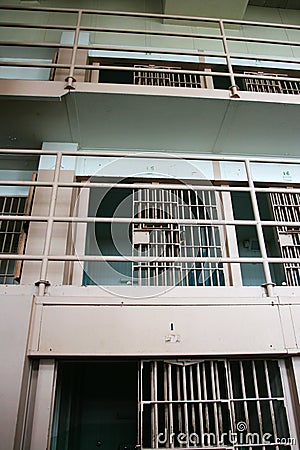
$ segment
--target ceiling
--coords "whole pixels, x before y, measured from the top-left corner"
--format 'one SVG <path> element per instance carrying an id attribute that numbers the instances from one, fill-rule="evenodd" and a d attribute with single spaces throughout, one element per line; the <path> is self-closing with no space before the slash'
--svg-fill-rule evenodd
<path id="1" fill-rule="evenodd" d="M 242 20 L 248 6 L 254 6 L 275 8 L 294 9 L 300 10 L 300 0 L 187 0 L 183 1 L 173 0 L 162 0 L 164 14 L 169 15 L 185 15 L 199 17 L 210 17 L 228 19 Z M 184 24 L 194 26 L 195 22 L 187 20 L 183 22 L 179 22 L 173 19 L 165 19 L 163 23 L 168 23 L 180 25 Z"/>
<path id="2" fill-rule="evenodd" d="M 254 6 L 268 7 L 277 8 L 292 9 L 296 9 L 300 10 L 300 0 L 249 0 L 249 5 Z"/>
<path id="3" fill-rule="evenodd" d="M 206 1 L 192 0 L 179 1 L 169 0 L 163 0 L 163 12 L 167 15 L 184 15 L 202 17 L 209 17 L 229 19 L 242 19 L 247 8 L 248 0 L 210 0 Z M 191 22 L 192 26 L 195 23 Z"/>

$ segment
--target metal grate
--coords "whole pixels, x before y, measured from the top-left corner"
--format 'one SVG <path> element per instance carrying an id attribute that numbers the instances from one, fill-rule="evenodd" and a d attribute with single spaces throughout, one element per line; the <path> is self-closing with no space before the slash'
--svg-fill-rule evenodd
<path id="1" fill-rule="evenodd" d="M 141 448 L 254 448 L 280 447 L 279 440 L 290 437 L 282 380 L 280 361 L 272 360 L 187 360 L 177 361 L 145 361 L 141 363 L 140 376 L 139 421 L 139 438 Z"/>
<path id="2" fill-rule="evenodd" d="M 183 224 L 175 223 L 177 219 L 218 219 L 216 197 L 214 191 L 199 191 L 171 189 L 135 189 L 133 195 L 133 209 L 134 217 L 141 219 L 153 219 L 153 224 L 133 223 L 133 256 L 149 256 L 154 258 L 153 262 L 133 263 L 133 280 L 140 285 L 169 286 L 220 286 L 224 285 L 224 269 L 221 263 L 206 262 L 205 259 L 209 257 L 222 257 L 222 251 L 218 226 L 189 224 Z M 154 261 L 157 257 L 202 257 L 204 261 L 199 263 L 165 262 Z M 170 222 L 160 222 L 161 218 Z"/>
<path id="3" fill-rule="evenodd" d="M 248 78 L 246 76 L 244 80 L 245 90 L 248 91 L 264 93 L 271 93 L 294 94 L 300 94 L 300 82 L 296 81 L 280 80 L 275 80 L 266 78 L 262 79 L 258 78 Z M 289 77 L 285 74 L 275 74 L 259 72 L 245 72 L 245 75 L 261 75 L 273 77 Z"/>
<path id="4" fill-rule="evenodd" d="M 0 253 L 17 253 L 18 251 L 19 242 L 23 226 L 23 222 L 10 220 L 6 221 L 0 221 Z M 26 203 L 26 197 L 0 197 L 0 214 L 11 214 L 20 215 L 24 214 Z M 14 276 L 16 260 L 0 260 L 0 284 L 12 284 L 14 281 Z"/>
<path id="5" fill-rule="evenodd" d="M 299 258 L 300 261 L 300 194 L 294 193 L 270 193 L 270 197 L 275 220 L 282 221 L 298 222 L 299 225 L 293 226 L 280 226 L 276 227 L 277 231 L 278 239 L 282 255 L 285 258 Z M 283 264 L 287 285 L 292 286 L 300 286 L 300 262 L 298 263 L 285 263 Z"/>
<path id="6" fill-rule="evenodd" d="M 171 67 L 151 65 L 135 65 L 136 70 L 134 73 L 134 84 L 140 85 L 155 86 L 187 87 L 190 88 L 201 88 L 201 76 L 197 74 L 192 74 L 173 72 L 181 68 L 176 67 Z M 151 69 L 161 69 L 168 70 L 168 72 L 149 72 L 142 69 L 146 68 Z"/>

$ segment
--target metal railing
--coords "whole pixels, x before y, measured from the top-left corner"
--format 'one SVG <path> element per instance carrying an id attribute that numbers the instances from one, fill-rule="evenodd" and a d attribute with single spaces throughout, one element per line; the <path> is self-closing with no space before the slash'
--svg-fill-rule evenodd
<path id="1" fill-rule="evenodd" d="M 300 83 L 296 81 L 277 80 L 279 74 L 274 74 L 259 72 L 250 72 L 252 73 L 245 72 L 245 75 L 264 75 L 265 77 L 264 79 L 254 78 L 245 78 L 245 90 L 252 92 L 273 93 L 290 94 L 300 94 Z M 272 76 L 272 79 L 268 78 Z"/>
<path id="2" fill-rule="evenodd" d="M 280 361 L 272 360 L 183 360 L 161 361 L 142 361 L 140 366 L 139 381 L 139 427 L 138 442 L 140 449 L 174 448 L 191 448 L 200 449 L 206 446 L 213 447 L 232 448 L 229 437 L 233 432 L 239 436 L 240 429 L 239 424 L 243 424 L 249 436 L 254 435 L 258 438 L 256 442 L 261 442 L 267 428 L 275 444 L 268 444 L 264 447 L 279 450 L 280 446 L 276 444 L 276 438 L 283 436 L 289 437 L 287 409 L 287 401 L 283 394 L 283 379 L 284 373 Z M 253 448 L 253 441 L 244 439 L 243 448 Z M 275 378 L 277 382 L 275 389 L 272 382 Z M 270 420 L 266 426 L 265 416 Z M 182 440 L 182 435 L 187 438 Z"/>
<path id="3" fill-rule="evenodd" d="M 273 287 L 276 281 L 272 272 L 274 266 L 281 267 L 282 271 L 291 264 L 298 273 L 292 277 L 298 281 L 290 285 L 300 286 L 300 260 L 297 253 L 283 251 L 273 255 L 268 246 L 265 230 L 270 229 L 279 234 L 287 227 L 300 235 L 299 222 L 294 219 L 299 216 L 300 206 L 297 201 L 300 193 L 300 185 L 291 185 L 263 186 L 254 182 L 252 172 L 252 165 L 258 162 L 263 164 L 282 163 L 279 159 L 206 156 L 183 156 L 184 160 L 211 161 L 214 165 L 226 161 L 240 162 L 244 166 L 246 181 L 238 185 L 222 179 L 201 181 L 191 183 L 178 180 L 163 180 L 159 183 L 153 183 L 149 180 L 130 182 L 116 178 L 113 182 L 102 181 L 97 178 L 81 181 L 77 179 L 74 171 L 74 181 L 65 182 L 61 181 L 62 163 L 67 157 L 88 158 L 119 157 L 121 153 L 112 151 L 84 152 L 25 150 L 1 149 L 0 155 L 50 155 L 56 158 L 55 168 L 50 172 L 49 181 L 32 181 L 0 180 L 0 188 L 23 186 L 35 188 L 35 194 L 48 191 L 49 199 L 49 206 L 46 214 L 38 202 L 33 204 L 32 214 L 28 215 L 7 214 L 3 210 L 0 218 L 2 222 L 29 222 L 28 243 L 35 239 L 34 233 L 30 236 L 30 227 L 36 224 L 43 224 L 43 244 L 39 253 L 32 253 L 27 249 L 24 254 L 1 253 L 1 260 L 10 261 L 39 261 L 39 291 L 42 295 L 50 278 L 49 273 L 49 266 L 55 262 L 61 262 L 85 265 L 89 263 L 125 263 L 135 266 L 144 264 L 155 267 L 172 265 L 176 264 L 183 267 L 186 274 L 199 274 L 200 267 L 208 268 L 212 273 L 212 267 L 225 272 L 226 284 L 234 286 L 239 283 L 235 279 L 233 268 L 256 264 L 260 266 L 264 284 L 268 296 L 273 296 Z M 207 251 L 196 252 L 194 243 L 189 244 L 184 236 L 178 233 L 178 240 L 185 240 L 185 247 L 193 247 L 192 253 L 185 252 L 181 253 L 163 250 L 167 244 L 170 249 L 172 243 L 160 242 L 163 249 L 155 254 L 145 252 L 143 244 L 151 244 L 150 240 L 145 242 L 145 236 L 139 236 L 139 252 L 90 252 L 83 246 L 79 251 L 76 247 L 76 238 L 82 244 L 87 236 L 81 235 L 73 238 L 73 243 L 68 247 L 70 228 L 81 224 L 90 225 L 105 224 L 111 227 L 121 224 L 143 232 L 159 228 L 163 230 L 168 226 L 182 227 L 186 230 L 201 229 L 204 234 L 209 227 L 220 236 L 220 245 L 214 236 L 215 247 L 220 249 L 219 254 L 212 254 Z M 187 212 L 176 215 L 170 210 L 162 215 L 156 216 L 149 212 L 153 205 L 148 208 L 145 213 L 128 215 L 127 209 L 122 213 L 82 213 L 78 212 L 71 201 L 65 214 L 58 213 L 57 208 L 60 196 L 71 189 L 76 198 L 83 192 L 111 192 L 116 193 L 119 189 L 133 192 L 153 192 L 154 197 L 163 191 L 170 192 L 180 191 L 181 204 L 184 196 L 188 196 L 187 203 L 180 208 L 188 208 Z M 258 197 L 263 194 L 269 203 L 272 193 L 281 194 L 290 198 L 289 209 L 279 212 L 271 213 L 269 218 L 261 217 L 262 208 Z M 257 254 L 243 256 L 238 249 L 236 232 L 239 227 L 251 227 L 257 241 Z M 252 218 L 237 217 L 232 212 L 232 198 L 238 193 L 246 193 L 249 198 L 249 207 L 253 212 Z M 56 238 L 56 228 L 60 223 L 66 226 L 66 238 L 55 253 L 51 250 Z M 210 205 L 203 200 L 201 206 L 195 196 L 206 194 L 220 198 L 217 202 Z M 122 157 L 133 158 L 149 158 L 149 155 L 123 152 Z M 283 164 L 299 164 L 300 160 L 285 160 Z M 160 159 L 172 159 L 171 155 L 159 155 Z M 204 211 L 206 207 L 216 212 L 207 215 Z M 289 212 L 292 207 L 297 212 L 292 216 Z M 219 286 L 224 283 L 211 283 L 207 285 Z M 140 285 L 153 285 L 142 280 Z M 89 197 L 82 201 L 87 206 Z M 198 285 L 192 282 L 180 285 Z M 280 284 L 289 284 L 288 280 Z M 294 237 L 298 242 L 300 237 Z"/>
<path id="4" fill-rule="evenodd" d="M 243 88 L 244 71 L 235 69 L 238 65 L 251 67 L 257 62 L 271 65 L 273 70 L 292 63 L 295 76 L 259 74 L 247 74 L 247 79 L 254 79 L 299 82 L 298 72 L 300 59 L 280 55 L 282 48 L 290 47 L 291 50 L 300 46 L 300 25 L 293 25 L 263 22 L 233 20 L 188 16 L 82 9 L 9 6 L 0 6 L 3 18 L 0 24 L 0 30 L 5 33 L 10 30 L 14 30 L 14 38 L 0 40 L 1 48 L 46 49 L 59 53 L 63 49 L 69 52 L 65 60 L 60 58 L 42 62 L 31 58 L 2 58 L 0 66 L 7 67 L 51 69 L 53 71 L 61 71 L 61 75 L 66 81 L 66 89 L 75 89 L 79 71 L 97 74 L 104 70 L 135 72 L 135 68 L 129 64 L 117 65 L 110 64 L 106 57 L 101 63 L 101 68 L 93 63 L 93 59 L 87 56 L 85 65 L 79 62 L 79 52 L 86 51 L 87 55 L 89 51 L 107 52 L 111 55 L 121 52 L 140 60 L 140 54 L 160 55 L 160 59 L 165 55 L 166 59 L 182 57 L 190 58 L 191 63 L 197 59 L 197 70 L 190 68 L 173 69 L 174 73 L 221 79 L 227 78 L 231 96 L 238 96 L 238 90 Z M 128 36 L 138 43 L 138 38 L 162 37 L 161 46 L 142 45 L 134 46 L 121 44 L 115 45 L 107 45 L 99 43 L 104 35 Z M 192 32 L 190 28 L 177 31 L 145 28 L 144 19 L 165 21 L 170 20 L 183 24 L 193 22 L 195 26 Z M 295 40 L 266 38 L 266 36 L 256 37 L 257 32 L 267 33 L 269 29 L 299 32 L 299 39 Z M 121 18 L 126 23 L 127 18 L 144 22 L 136 28 L 113 26 L 93 26 L 89 24 L 91 18 L 111 24 L 116 19 Z M 230 47 L 237 44 L 257 46 L 266 45 L 271 49 L 270 56 L 249 51 L 238 53 L 233 52 Z M 199 48 L 195 51 L 193 43 L 190 50 L 177 48 L 176 42 L 177 38 L 196 40 Z M 32 35 L 33 31 L 39 32 L 41 30 L 56 34 L 52 40 L 41 41 L 38 36 L 33 40 Z M 59 38 L 62 31 L 73 32 L 72 43 L 62 43 Z M 82 32 L 92 33 L 94 43 L 84 44 L 79 40 Z M 169 69 L 149 67 L 142 69 L 148 73 L 167 73 Z M 40 19 L 34 21 L 35 13 L 46 13 L 47 17 L 44 23 L 38 23 Z M 5 12 L 14 13 L 16 21 L 5 20 Z M 220 51 L 212 51 L 208 48 L 212 42 L 219 46 Z M 167 48 L 163 48 L 165 38 L 172 39 L 172 44 Z M 240 35 L 237 31 L 247 28 L 247 36 Z M 23 15 L 30 13 L 27 21 Z M 201 32 L 201 27 L 206 27 L 206 32 Z M 256 33 L 249 37 L 253 28 Z M 208 74 L 207 69 L 211 70 Z"/>
<path id="5" fill-rule="evenodd" d="M 150 65 L 135 65 L 136 70 L 134 73 L 134 84 L 138 85 L 151 86 L 161 86 L 180 87 L 201 88 L 201 77 L 196 75 L 175 72 L 173 71 L 178 69 L 175 67 L 170 67 Z M 154 68 L 158 69 L 158 71 L 149 73 L 145 69 L 149 68 Z M 160 69 L 168 69 L 170 72 L 159 72 L 159 68 Z"/>

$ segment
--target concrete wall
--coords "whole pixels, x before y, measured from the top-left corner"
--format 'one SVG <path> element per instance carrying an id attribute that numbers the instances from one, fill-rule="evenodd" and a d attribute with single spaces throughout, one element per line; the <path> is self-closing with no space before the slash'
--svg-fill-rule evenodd
<path id="1" fill-rule="evenodd" d="M 23 287 L 10 287 L 0 286 L 0 356 L 1 360 L 0 371 L 0 398 L 1 410 L 0 433 L 0 450 L 12 450 L 13 446 L 21 389 L 23 373 L 26 355 L 29 324 L 31 312 L 33 293 L 33 288 Z"/>

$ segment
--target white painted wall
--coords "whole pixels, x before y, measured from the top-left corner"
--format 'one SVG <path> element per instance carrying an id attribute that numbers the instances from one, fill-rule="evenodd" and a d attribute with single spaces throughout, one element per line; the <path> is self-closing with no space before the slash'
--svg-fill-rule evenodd
<path id="1" fill-rule="evenodd" d="M 7 290 L 4 286 L 0 286 L 0 357 L 1 361 L 0 370 L 0 403 L 1 407 L 0 434 L 0 450 L 13 450 L 14 438 L 18 412 L 23 372 L 27 348 L 27 341 L 31 309 L 32 305 L 33 291 L 32 287 L 21 287 L 14 286 L 14 290 Z"/>
<path id="2" fill-rule="evenodd" d="M 34 355 L 144 355 L 207 355 L 214 356 L 236 354 L 285 354 L 289 352 L 296 354 L 300 351 L 295 332 L 299 327 L 298 313 L 293 320 L 288 303 L 284 298 L 267 298 L 262 295 L 255 295 L 255 289 L 249 288 L 242 289 L 232 288 L 209 289 L 208 297 L 204 296 L 207 288 L 172 288 L 164 294 L 155 296 L 155 289 L 147 289 L 147 294 L 153 293 L 153 297 L 134 298 L 135 292 L 142 290 L 134 287 L 116 288 L 121 297 L 114 296 L 114 288 L 84 287 L 77 289 L 76 296 L 68 296 L 68 288 L 64 288 L 64 296 L 52 296 L 36 299 L 39 310 L 35 325 L 39 329 L 39 333 L 35 332 L 31 343 L 30 352 Z M 293 308 L 299 308 L 300 296 L 293 297 Z M 171 321 L 174 325 L 174 331 L 169 330 Z"/>

